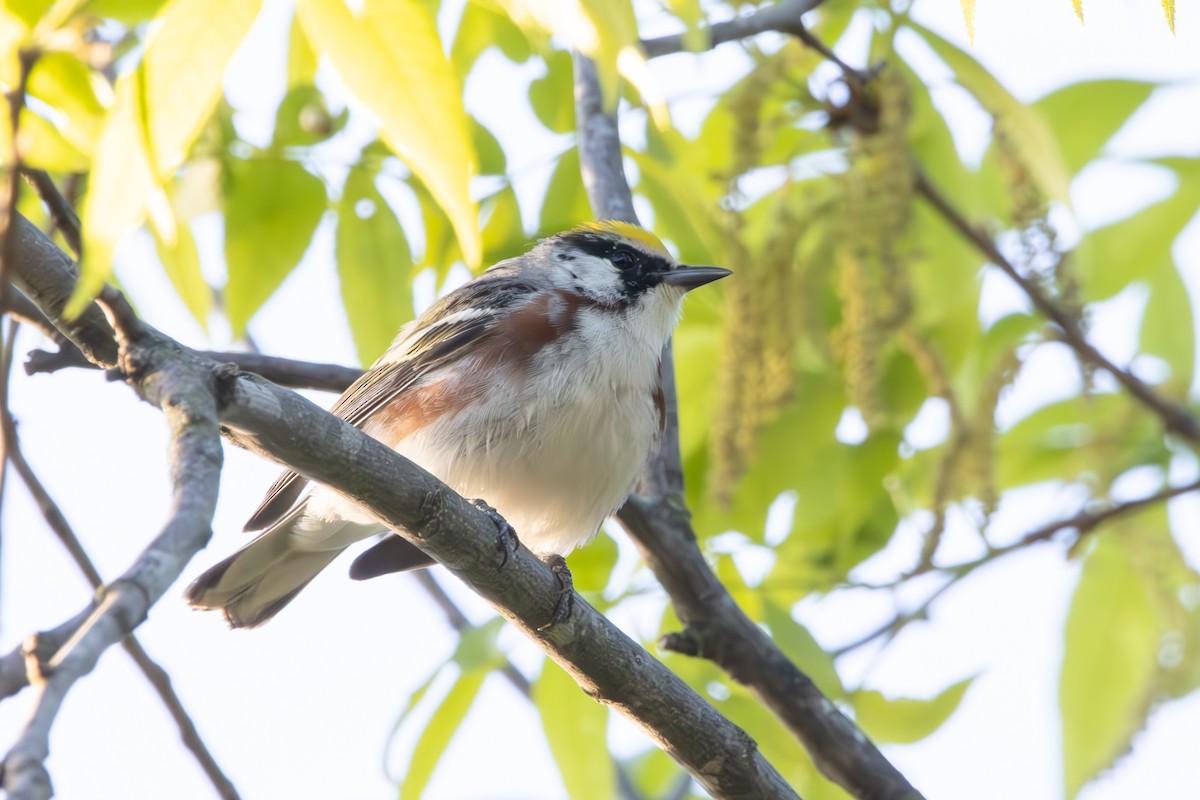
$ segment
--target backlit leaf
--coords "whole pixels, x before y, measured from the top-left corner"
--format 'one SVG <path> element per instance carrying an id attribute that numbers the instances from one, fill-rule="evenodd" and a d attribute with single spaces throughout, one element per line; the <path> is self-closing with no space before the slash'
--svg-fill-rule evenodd
<path id="1" fill-rule="evenodd" d="M 617 795 L 613 765 L 607 746 L 607 709 L 583 692 L 571 677 L 553 661 L 546 659 L 541 675 L 533 686 L 533 697 L 541 717 L 548 744 L 558 766 L 571 800 L 610 800 Z"/>
<path id="2" fill-rule="evenodd" d="M 1158 84 L 1149 82 L 1111 79 L 1075 83 L 1047 94 L 1032 105 L 1045 119 L 1059 141 L 1067 168 L 1073 175 L 1100 154 L 1102 148 L 1148 98 Z"/>
<path id="3" fill-rule="evenodd" d="M 122 240 L 150 214 L 160 229 L 168 231 L 173 219 L 162 186 L 181 163 L 220 99 L 225 66 L 258 14 L 259 0 L 174 0 L 161 16 L 161 22 L 151 36 L 141 63 L 117 81 L 116 100 L 98 136 L 82 217 L 84 252 L 81 275 L 67 313 L 78 313 L 101 287 L 111 272 L 113 255 Z"/>
<path id="4" fill-rule="evenodd" d="M 441 702 L 421 734 L 408 765 L 408 769 L 399 790 L 400 800 L 417 800 L 425 790 L 440 759 L 464 720 L 480 690 L 487 673 L 482 670 L 469 670 L 461 673 Z"/>
<path id="5" fill-rule="evenodd" d="M 1080 22 L 1084 24 L 1083 4 L 1083 0 L 1072 0 L 1073 8 Z"/>
<path id="6" fill-rule="evenodd" d="M 1162 0 L 1162 6 L 1167 20 L 1168 26 L 1172 34 L 1176 34 L 1175 21 L 1175 0 Z"/>
<path id="7" fill-rule="evenodd" d="M 961 8 L 970 43 L 973 45 L 975 34 L 975 0 L 960 0 Z"/>
<path id="8" fill-rule="evenodd" d="M 879 742 L 898 743 L 911 743 L 927 737 L 940 727 L 957 708 L 973 679 L 968 679 L 952 685 L 934 697 L 927 699 L 900 698 L 890 699 L 878 691 L 868 690 L 858 691 L 852 695 L 856 720 L 867 735 Z"/>
<path id="9" fill-rule="evenodd" d="M 1157 664 L 1160 635 L 1160 618 L 1153 601 L 1151 588 L 1131 564 L 1116 535 L 1100 535 L 1093 551 L 1088 555 L 1068 613 L 1059 694 L 1063 728 L 1064 787 L 1067 798 L 1073 798 L 1081 788 L 1127 748 L 1134 733 L 1143 725 Z"/>
<path id="10" fill-rule="evenodd" d="M 235 336 L 241 336 L 252 316 L 298 264 L 326 207 L 326 193 L 323 183 L 296 162 L 273 158 L 258 158 L 231 162 L 226 207 L 226 233 L 225 250 L 228 272 L 224 303 Z"/>
<path id="11" fill-rule="evenodd" d="M 209 316 L 213 303 L 213 293 L 202 273 L 199 252 L 189 224 L 185 219 L 176 219 L 174 244 L 166 245 L 160 237 L 155 237 L 156 248 L 164 270 L 180 298 L 202 329 L 207 333 Z"/>
<path id="12" fill-rule="evenodd" d="M 477 172 L 468 118 L 462 104 L 462 92 L 457 75 L 443 51 L 434 20 L 426 5 L 416 0 L 365 0 L 356 16 L 341 0 L 301 0 L 297 8 L 306 33 L 318 52 L 326 54 L 351 93 L 379 117 L 381 139 L 399 155 L 447 213 L 459 241 L 465 261 L 472 269 L 480 264 L 482 251 L 476 208 L 469 191 L 469 181 Z"/>
<path id="13" fill-rule="evenodd" d="M 995 77 L 970 55 L 932 31 L 910 21 L 908 25 L 918 32 L 955 73 L 957 82 L 973 95 L 987 111 L 991 113 L 1003 127 L 1011 144 L 1024 160 L 1033 178 L 1046 196 L 1070 206 L 1069 189 L 1070 174 L 1052 130 L 1036 109 L 1017 100 Z"/>
<path id="14" fill-rule="evenodd" d="M 401 224 L 374 184 L 375 172 L 358 165 L 350 170 L 336 209 L 338 219 L 335 243 L 338 273 L 343 302 L 361 365 L 369 365 L 387 348 L 401 326 L 413 316 L 412 287 L 412 255 Z"/>
<path id="15" fill-rule="evenodd" d="M 547 188 L 540 215 L 538 234 L 549 235 L 584 222 L 591 218 L 591 211 L 580 173 L 578 151 L 574 147 L 561 156 L 552 174 Z"/>
<path id="16" fill-rule="evenodd" d="M 1169 364 L 1172 372 L 1166 386 L 1180 398 L 1185 398 L 1193 380 L 1196 329 L 1187 289 L 1172 259 L 1161 263 L 1149 278 L 1148 284 L 1150 293 L 1143 317 L 1139 351 L 1161 357 Z"/>

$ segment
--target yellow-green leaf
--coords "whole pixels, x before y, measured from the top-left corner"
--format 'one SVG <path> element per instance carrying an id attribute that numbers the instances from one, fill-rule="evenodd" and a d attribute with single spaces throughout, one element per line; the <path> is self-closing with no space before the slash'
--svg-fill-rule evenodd
<path id="1" fill-rule="evenodd" d="M 208 331 L 208 318 L 212 309 L 213 299 L 212 290 L 206 281 L 201 270 L 200 256 L 188 222 L 177 217 L 175 227 L 176 236 L 173 244 L 167 245 L 159 236 L 155 237 L 157 250 L 165 272 L 182 301 L 204 331 Z"/>
<path id="2" fill-rule="evenodd" d="M 557 763 L 569 796 L 573 800 L 610 800 L 617 795 L 613 765 L 607 746 L 607 709 L 583 692 L 571 677 L 555 663 L 546 659 L 541 675 L 533 686 L 533 699 L 539 711 L 549 747 Z"/>
<path id="3" fill-rule="evenodd" d="M 931 699 L 915 699 L 907 698 L 889 699 L 878 691 L 868 690 L 859 691 L 852 696 L 857 722 L 871 738 L 881 742 L 900 743 L 911 743 L 927 737 L 943 724 L 959 705 L 973 679 L 968 679 L 952 685 Z"/>
<path id="4" fill-rule="evenodd" d="M 357 16 L 340 0 L 300 0 L 298 10 L 304 29 L 317 51 L 327 55 L 350 92 L 380 118 L 382 139 L 402 158 L 446 212 L 457 235 L 465 261 L 473 268 L 481 262 L 482 248 L 476 207 L 470 196 L 469 181 L 476 173 L 476 157 L 457 75 L 443 51 L 434 20 L 426 5 L 416 0 L 364 0 Z"/>
<path id="5" fill-rule="evenodd" d="M 23 108 L 19 126 L 19 141 L 23 163 L 31 167 L 54 172 L 74 172 L 86 170 L 89 163 L 86 153 L 80 150 L 76 143 L 65 136 L 61 130 L 48 120 Z M 10 128 L 6 121 L 2 127 Z M 6 159 L 7 153 L 0 157 Z"/>
<path id="6" fill-rule="evenodd" d="M 1170 30 L 1173 35 L 1176 33 L 1175 22 L 1175 0 L 1162 0 L 1162 5 L 1168 24 Z"/>
<path id="7" fill-rule="evenodd" d="M 1168 363 L 1172 372 L 1164 387 L 1181 399 L 1186 397 L 1193 378 L 1196 330 L 1188 291 L 1173 260 L 1167 258 L 1147 277 L 1150 293 L 1143 317 L 1139 351 L 1160 357 Z"/>
<path id="8" fill-rule="evenodd" d="M 289 35 L 287 61 L 287 81 L 286 86 L 290 90 L 300 86 L 312 85 L 315 81 L 315 77 L 318 66 L 318 60 L 304 31 L 298 15 L 294 14 L 289 29 Z"/>
<path id="9" fill-rule="evenodd" d="M 323 183 L 296 162 L 272 158 L 230 162 L 229 188 L 226 200 L 226 233 L 225 250 L 228 274 L 224 303 L 235 336 L 240 336 L 253 315 L 298 264 L 326 207 L 326 195 Z"/>
<path id="10" fill-rule="evenodd" d="M 589 220 L 591 213 L 580 172 L 577 148 L 572 148 L 561 156 L 552 174 L 547 188 L 539 218 L 539 234 L 549 235 Z"/>
<path id="11" fill-rule="evenodd" d="M 77 314 L 98 291 L 111 272 L 113 255 L 121 241 L 150 213 L 159 228 L 168 233 L 173 218 L 162 186 L 181 163 L 220 99 L 225 65 L 245 36 L 261 4 L 258 0 L 174 0 L 161 16 L 161 22 L 148 42 L 141 64 L 117 81 L 116 99 L 99 134 L 82 217 L 85 248 L 80 280 L 66 312 Z"/>
<path id="12" fill-rule="evenodd" d="M 1064 786 L 1066 798 L 1073 798 L 1077 792 L 1127 748 L 1134 733 L 1142 727 L 1156 670 L 1160 638 L 1160 617 L 1153 600 L 1152 589 L 1132 565 L 1116 535 L 1100 535 L 1092 553 L 1087 558 L 1069 610 L 1064 633 L 1065 646 L 1060 678 L 1059 700 L 1063 727 Z"/>
<path id="13" fill-rule="evenodd" d="M 76 149 L 90 157 L 107 107 L 112 101 L 111 90 L 100 75 L 89 68 L 73 54 L 62 51 L 53 51 L 40 56 L 29 76 L 28 93 L 61 113 L 55 117 L 57 130 Z"/>
<path id="14" fill-rule="evenodd" d="M 337 209 L 338 221 L 336 237 L 337 266 L 343 302 L 361 365 L 368 365 L 385 350 L 401 326 L 413 316 L 412 293 L 412 258 L 409 246 L 399 221 L 375 186 L 374 172 L 361 166 L 350 169 Z"/>
<path id="15" fill-rule="evenodd" d="M 421 797 L 439 761 L 470 709 L 487 674 L 485 670 L 469 670 L 461 673 L 433 714 L 418 740 L 408 766 L 408 770 L 400 787 L 399 796 L 401 800 L 416 800 Z"/>
<path id="16" fill-rule="evenodd" d="M 1003 128 L 1012 146 L 1020 155 L 1042 192 L 1049 198 L 1070 206 L 1069 189 L 1070 175 L 1053 132 L 1042 117 L 1034 108 L 1019 101 L 985 68 L 971 56 L 934 32 L 910 20 L 907 24 L 922 36 L 936 53 L 955 73 L 957 82 L 973 95 Z"/>
<path id="17" fill-rule="evenodd" d="M 1083 6 L 1082 0 L 1072 0 L 1072 4 L 1077 17 L 1081 23 L 1084 23 Z"/>
<path id="18" fill-rule="evenodd" d="M 1147 99 L 1158 85 L 1150 82 L 1113 79 L 1074 83 L 1041 98 L 1032 105 L 1045 119 L 1060 143 L 1064 160 L 1069 171 L 1074 174 L 1099 155 L 1103 147 Z"/>
<path id="19" fill-rule="evenodd" d="M 615 109 L 619 96 L 619 76 L 623 76 L 638 90 L 659 127 L 664 129 L 668 123 L 666 104 L 649 73 L 644 55 L 638 45 L 637 23 L 630 0 L 500 0 L 501 4 L 523 29 L 563 36 L 572 47 L 595 61 L 606 109 Z"/>
<path id="20" fill-rule="evenodd" d="M 975 34 L 975 0 L 960 0 L 960 3 L 964 20 L 970 43 L 973 45 Z"/>

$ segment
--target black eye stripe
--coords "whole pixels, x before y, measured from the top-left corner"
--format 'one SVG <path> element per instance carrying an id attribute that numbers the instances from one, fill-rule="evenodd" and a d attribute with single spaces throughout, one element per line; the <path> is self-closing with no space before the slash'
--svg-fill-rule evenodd
<path id="1" fill-rule="evenodd" d="M 629 298 L 635 297 L 661 282 L 661 274 L 671 268 L 670 262 L 665 258 L 645 252 L 637 248 L 609 237 L 588 233 L 568 233 L 558 240 L 594 257 L 608 260 L 621 275 L 624 295 Z"/>

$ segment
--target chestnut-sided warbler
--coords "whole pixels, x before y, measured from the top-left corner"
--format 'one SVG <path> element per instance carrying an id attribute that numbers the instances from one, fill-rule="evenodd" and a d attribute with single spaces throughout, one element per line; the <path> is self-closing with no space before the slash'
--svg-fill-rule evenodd
<path id="1" fill-rule="evenodd" d="M 677 322 L 685 292 L 731 274 L 723 268 L 679 266 L 656 236 L 632 224 L 607 221 L 586 224 L 543 240 L 524 255 L 501 262 L 449 294 L 400 331 L 391 347 L 338 400 L 330 411 L 419 464 L 461 494 L 493 505 L 529 549 L 565 572 L 564 555 L 588 541 L 633 490 L 641 468 L 657 446 L 665 421 L 659 367 L 662 351 Z M 387 530 L 369 511 L 320 484 L 305 493 L 306 479 L 288 471 L 277 480 L 245 528 L 265 531 L 243 548 L 203 573 L 187 588 L 187 601 L 197 608 L 221 609 L 232 627 L 252 627 L 269 620 L 346 547 Z M 433 560 L 394 533 L 360 555 L 350 570 L 358 579 L 433 564 Z"/>

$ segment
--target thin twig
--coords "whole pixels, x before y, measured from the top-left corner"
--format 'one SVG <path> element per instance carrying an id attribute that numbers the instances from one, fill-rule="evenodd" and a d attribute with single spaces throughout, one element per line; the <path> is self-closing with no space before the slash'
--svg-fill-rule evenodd
<path id="1" fill-rule="evenodd" d="M 1165 489 L 1157 493 L 1135 500 L 1112 504 L 1100 510 L 1081 512 L 1072 517 L 1048 523 L 1026 534 L 1011 544 L 990 549 L 986 555 L 974 560 L 946 566 L 932 567 L 932 572 L 945 574 L 949 579 L 913 609 L 900 613 L 868 633 L 830 652 L 835 659 L 885 636 L 893 636 L 910 623 L 926 618 L 929 608 L 946 591 L 972 572 L 1004 556 L 1053 539 L 1059 532 L 1073 529 L 1076 533 L 1075 541 L 1111 520 L 1189 493 L 1200 491 L 1200 478 L 1191 483 Z M 928 574 L 929 570 L 908 575 L 890 587 L 879 586 L 866 588 L 880 589 L 891 588 L 920 574 Z"/>
<path id="2" fill-rule="evenodd" d="M 451 627 L 460 635 L 474 626 L 471 622 L 440 585 L 428 570 L 417 570 L 416 579 L 419 584 L 442 611 Z M 532 687 L 528 679 L 506 657 L 503 664 L 499 669 L 513 687 L 527 699 L 532 699 Z"/>
<path id="3" fill-rule="evenodd" d="M 60 232 L 77 259 L 82 257 L 82 242 L 81 223 L 71 204 L 54 183 L 52 178 L 44 171 L 39 169 L 23 168 L 22 173 L 31 184 L 50 212 L 55 228 Z"/>
<path id="4" fill-rule="evenodd" d="M 1014 264 L 1002 254 L 990 235 L 984 230 L 972 224 L 932 183 L 919 167 L 915 171 L 917 192 L 929 202 L 945 221 L 1010 278 L 1029 298 L 1038 311 L 1057 325 L 1063 337 L 1081 360 L 1108 372 L 1132 395 L 1147 408 L 1160 417 L 1167 429 L 1195 443 L 1200 443 L 1200 420 L 1184 407 L 1162 396 L 1130 372 L 1117 366 L 1090 343 L 1069 314 L 1061 308 L 1033 281 L 1021 274 Z"/>
<path id="5" fill-rule="evenodd" d="M 797 27 L 802 27 L 801 19 L 804 14 L 816 8 L 824 0 L 785 0 L 755 12 L 729 21 L 710 25 L 707 29 L 707 50 L 724 43 L 742 40 L 768 31 L 794 33 Z M 641 48 L 649 59 L 686 51 L 682 33 L 640 41 Z"/>
<path id="6" fill-rule="evenodd" d="M 258 374 L 279 385 L 294 388 L 339 392 L 343 391 L 363 374 L 361 369 L 333 364 L 310 362 L 246 352 L 210 351 L 197 351 L 203 356 L 219 363 L 232 363 L 241 370 Z M 27 354 L 24 367 L 27 374 L 51 373 L 66 368 L 98 368 L 85 358 L 72 345 L 55 352 L 33 350 Z"/>

